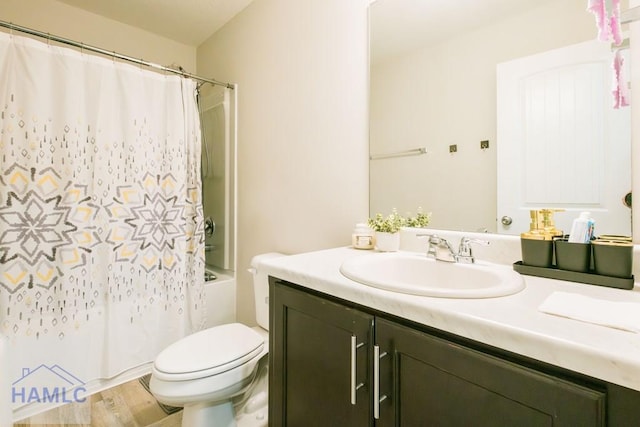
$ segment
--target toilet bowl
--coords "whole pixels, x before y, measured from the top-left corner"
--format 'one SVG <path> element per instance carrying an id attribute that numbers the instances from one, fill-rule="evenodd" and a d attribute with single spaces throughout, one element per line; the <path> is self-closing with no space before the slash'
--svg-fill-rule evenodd
<path id="1" fill-rule="evenodd" d="M 252 266 L 257 327 L 252 327 L 239 323 L 231 323 L 217 326 L 194 333 L 170 345 L 159 354 L 154 362 L 150 383 L 150 391 L 159 402 L 176 407 L 184 407 L 182 422 L 183 427 L 216 426 L 232 427 L 236 425 L 233 398 L 245 392 L 255 379 L 259 362 L 268 352 L 268 275 L 259 272 L 256 268 L 260 260 L 283 255 L 274 252 L 253 257 Z"/>

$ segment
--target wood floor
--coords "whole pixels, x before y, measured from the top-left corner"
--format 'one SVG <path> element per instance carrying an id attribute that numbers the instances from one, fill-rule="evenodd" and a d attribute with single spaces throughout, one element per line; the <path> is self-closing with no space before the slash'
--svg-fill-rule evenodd
<path id="1" fill-rule="evenodd" d="M 16 427 L 37 426 L 42 427 L 78 426 L 89 427 L 181 427 L 182 411 L 167 416 L 152 395 L 142 386 L 138 380 L 134 380 L 93 395 L 84 403 L 71 403 L 21 421 L 13 425 Z"/>

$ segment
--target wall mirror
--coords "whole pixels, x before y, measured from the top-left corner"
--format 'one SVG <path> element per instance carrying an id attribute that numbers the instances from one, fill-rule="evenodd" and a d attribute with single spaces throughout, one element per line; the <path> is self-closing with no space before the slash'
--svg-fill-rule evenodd
<path id="1" fill-rule="evenodd" d="M 370 7 L 371 41 L 370 152 L 370 215 L 388 212 L 395 207 L 400 213 L 415 212 L 418 207 L 432 214 L 431 227 L 443 229 L 517 234 L 528 229 L 528 210 L 549 207 L 565 209 L 555 217 L 558 227 L 568 232 L 572 220 L 586 207 L 598 215 L 608 215 L 608 203 L 621 206 L 621 215 L 610 222 L 596 220 L 599 233 L 630 235 L 631 231 L 631 209 L 623 205 L 624 195 L 631 191 L 630 139 L 630 108 L 620 110 L 585 135 L 567 134 L 567 129 L 559 129 L 553 137 L 542 131 L 525 146 L 539 151 L 517 159 L 503 155 L 506 138 L 498 123 L 513 123 L 513 115 L 498 115 L 511 107 L 499 99 L 498 69 L 504 64 L 519 65 L 565 48 L 589 44 L 597 38 L 594 16 L 586 11 L 586 2 L 571 0 L 469 0 L 458 2 L 435 2 L 419 0 L 376 0 Z M 517 214 L 498 212 L 498 194 L 526 188 L 524 174 L 528 180 L 552 180 L 548 188 L 563 188 L 548 198 L 530 197 Z M 581 98 L 585 84 L 573 84 L 572 98 L 586 102 L 574 101 L 574 108 L 599 102 L 597 110 L 612 110 L 610 75 L 600 75 L 602 94 Z M 547 90 L 545 114 L 563 114 L 566 103 L 553 100 L 566 90 L 556 88 L 555 92 Z M 571 153 L 597 150 L 581 176 L 575 167 L 567 167 L 575 160 Z M 591 195 L 578 201 L 576 186 L 589 180 Z M 613 55 L 610 44 L 600 43 L 600 52 L 604 52 L 606 64 L 603 68 L 609 70 Z M 596 149 L 583 140 L 597 132 L 603 141 Z M 536 120 L 533 116 L 514 127 L 531 129 Z M 521 175 L 504 178 L 504 165 Z M 614 175 L 617 187 L 615 194 L 608 188 Z M 514 217 L 508 227 L 501 222 L 504 216 Z M 574 141 L 575 146 L 559 147 L 566 140 Z M 516 182 L 505 190 L 499 190 L 500 185 Z M 550 173 L 558 170 L 565 171 L 564 175 Z M 605 194 L 612 200 L 603 203 Z M 559 123 L 569 123 L 563 116 Z M 530 72 L 538 77 L 544 73 Z M 622 10 L 628 6 L 623 0 Z"/>

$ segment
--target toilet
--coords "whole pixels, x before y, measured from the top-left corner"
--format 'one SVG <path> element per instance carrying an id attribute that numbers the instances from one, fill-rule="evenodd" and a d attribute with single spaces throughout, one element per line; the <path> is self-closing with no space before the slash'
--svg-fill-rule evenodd
<path id="1" fill-rule="evenodd" d="M 268 352 L 268 326 L 269 321 L 268 298 L 269 293 L 268 276 L 257 271 L 257 266 L 262 259 L 284 256 L 275 252 L 254 256 L 251 262 L 252 268 L 257 327 L 250 327 L 240 323 L 229 323 L 200 331 L 183 338 L 170 345 L 159 354 L 154 362 L 150 383 L 150 391 L 159 402 L 171 406 L 184 407 L 182 422 L 182 427 L 219 426 L 231 427 L 237 425 L 233 399 L 247 391 L 256 378 L 259 363 Z M 262 400 L 266 401 L 266 393 L 263 393 Z"/>

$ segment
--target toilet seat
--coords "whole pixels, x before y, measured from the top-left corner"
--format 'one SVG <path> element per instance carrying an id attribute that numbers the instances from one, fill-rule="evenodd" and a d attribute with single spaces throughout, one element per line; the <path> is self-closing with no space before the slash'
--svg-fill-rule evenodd
<path id="1" fill-rule="evenodd" d="M 216 375 L 233 369 L 246 363 L 261 354 L 265 345 L 264 338 L 254 330 L 245 325 L 238 323 L 231 323 L 200 331 L 184 338 L 170 345 L 158 355 L 154 364 L 154 375 L 159 379 L 166 381 L 184 381 Z"/>

